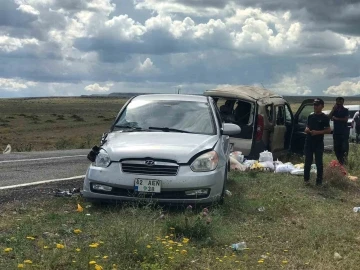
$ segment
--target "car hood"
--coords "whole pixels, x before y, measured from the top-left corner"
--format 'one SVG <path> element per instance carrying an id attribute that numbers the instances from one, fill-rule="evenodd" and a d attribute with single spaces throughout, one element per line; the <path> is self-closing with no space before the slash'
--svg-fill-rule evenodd
<path id="1" fill-rule="evenodd" d="M 218 140 L 218 136 L 214 135 L 207 135 L 183 133 L 163 132 L 123 132 L 113 132 L 108 134 L 106 143 L 102 146 L 108 153 L 112 161 L 118 161 L 122 159 L 141 158 L 148 158 L 173 160 L 179 163 L 186 163 L 196 154 L 204 150 L 212 149 Z"/>

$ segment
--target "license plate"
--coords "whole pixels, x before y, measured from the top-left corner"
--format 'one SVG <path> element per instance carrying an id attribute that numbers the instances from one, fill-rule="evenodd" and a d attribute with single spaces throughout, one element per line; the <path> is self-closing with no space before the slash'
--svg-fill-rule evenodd
<path id="1" fill-rule="evenodd" d="M 137 179 L 136 178 L 134 187 L 135 191 L 142 192 L 156 193 L 160 193 L 161 191 L 161 182 L 160 180 L 142 179 Z"/>

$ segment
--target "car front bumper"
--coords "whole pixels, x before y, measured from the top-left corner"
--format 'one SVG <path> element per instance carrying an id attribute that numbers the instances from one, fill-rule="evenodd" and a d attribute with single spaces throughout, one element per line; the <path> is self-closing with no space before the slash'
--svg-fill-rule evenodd
<path id="1" fill-rule="evenodd" d="M 90 200 L 111 201 L 133 201 L 142 200 L 169 203 L 186 203 L 190 204 L 199 203 L 210 203 L 219 200 L 223 190 L 226 166 L 221 167 L 209 172 L 193 172 L 189 166 L 180 166 L 176 176 L 166 176 L 144 175 L 128 173 L 122 172 L 120 163 L 112 163 L 109 167 L 105 168 L 96 167 L 90 164 L 85 177 L 83 188 L 83 197 Z M 134 183 L 137 178 L 159 180 L 161 181 L 161 193 L 137 193 L 134 189 Z M 112 191 L 99 191 L 92 188 L 93 183 L 112 187 Z M 209 194 L 193 195 L 186 195 L 185 191 L 202 190 L 207 189 Z"/>

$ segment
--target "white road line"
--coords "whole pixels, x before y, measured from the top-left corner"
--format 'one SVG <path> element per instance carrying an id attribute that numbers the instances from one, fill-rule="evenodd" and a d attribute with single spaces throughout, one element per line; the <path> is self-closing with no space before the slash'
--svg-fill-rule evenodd
<path id="1" fill-rule="evenodd" d="M 16 188 L 30 186 L 34 185 L 50 183 L 55 182 L 66 181 L 71 180 L 80 179 L 85 177 L 85 175 L 81 175 L 79 176 L 75 176 L 67 178 L 56 179 L 46 180 L 34 182 L 21 184 L 8 186 L 0 187 L 0 190 L 3 190 Z"/>
<path id="2" fill-rule="evenodd" d="M 0 161 L 0 164 L 3 163 L 21 162 L 32 161 L 48 160 L 55 159 L 57 159 L 71 158 L 76 157 L 87 157 L 87 155 L 72 155 L 74 156 L 69 156 L 53 157 L 40 158 L 32 159 L 26 159 L 14 160 L 10 160 Z"/>

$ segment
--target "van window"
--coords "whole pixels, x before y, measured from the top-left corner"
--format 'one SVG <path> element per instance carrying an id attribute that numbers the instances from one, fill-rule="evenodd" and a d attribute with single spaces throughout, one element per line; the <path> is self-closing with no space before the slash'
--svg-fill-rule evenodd
<path id="1" fill-rule="evenodd" d="M 298 122 L 300 123 L 307 124 L 307 120 L 309 115 L 314 112 L 313 106 L 305 106 L 300 113 L 298 118 Z"/>
<path id="2" fill-rule="evenodd" d="M 267 117 L 269 122 L 272 123 L 273 119 L 273 112 L 274 114 L 273 109 L 274 111 L 273 105 L 266 105 L 265 109 L 266 111 Z"/>
<path id="3" fill-rule="evenodd" d="M 292 122 L 292 117 L 289 105 L 287 104 L 285 104 L 285 115 L 286 123 L 287 123 L 291 124 Z"/>
<path id="4" fill-rule="evenodd" d="M 276 106 L 276 125 L 285 125 L 285 110 L 284 106 Z"/>
<path id="5" fill-rule="evenodd" d="M 218 98 L 216 104 L 219 109 L 222 120 L 226 123 L 231 123 L 241 126 L 241 133 L 233 137 L 247 139 L 252 139 L 253 133 L 253 129 L 255 110 L 255 106 L 250 102 L 234 99 Z"/>

